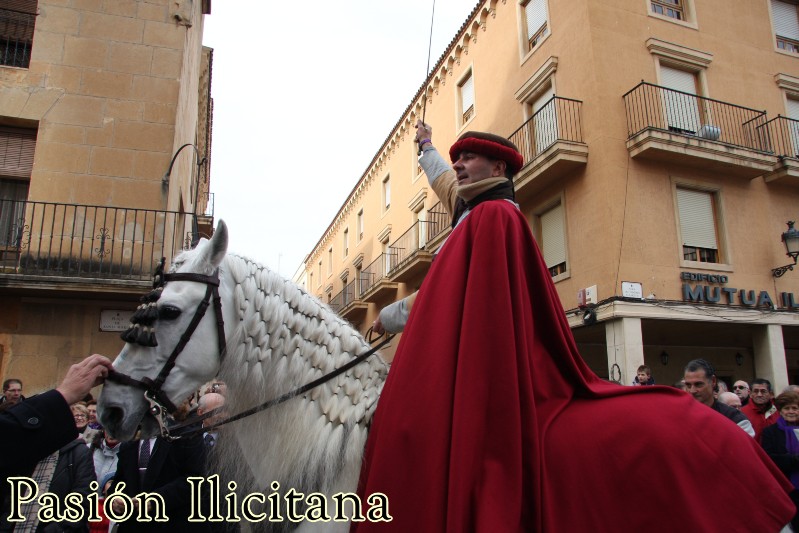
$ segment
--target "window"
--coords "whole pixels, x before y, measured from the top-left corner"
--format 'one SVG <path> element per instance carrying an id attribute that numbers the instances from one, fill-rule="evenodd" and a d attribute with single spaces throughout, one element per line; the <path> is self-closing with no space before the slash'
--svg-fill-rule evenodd
<path id="1" fill-rule="evenodd" d="M 651 0 L 651 6 L 652 12 L 679 20 L 684 20 L 686 19 L 684 7 L 684 0 Z"/>
<path id="2" fill-rule="evenodd" d="M 345 228 L 343 232 L 343 257 L 347 257 L 347 256 L 349 252 L 349 232 L 348 228 Z"/>
<path id="3" fill-rule="evenodd" d="M 553 86 L 551 84 L 530 103 L 533 120 L 532 125 L 534 131 L 535 145 L 535 157 L 558 140 L 558 130 L 557 117 L 555 105 L 553 98 L 555 95 Z"/>
<path id="4" fill-rule="evenodd" d="M 384 262 L 384 275 L 388 276 L 392 266 L 392 259 L 393 251 L 389 244 L 388 240 L 382 241 L 382 247 Z"/>
<path id="5" fill-rule="evenodd" d="M 523 6 L 527 40 L 529 46 L 529 50 L 533 50 L 542 39 L 548 35 L 547 14 L 547 0 L 528 0 Z"/>
<path id="6" fill-rule="evenodd" d="M 420 209 L 414 212 L 414 220 L 418 225 L 418 248 L 422 250 L 425 246 L 427 241 L 427 212 L 424 208 L 423 202 L 419 208 Z"/>
<path id="7" fill-rule="evenodd" d="M 309 284 L 308 288 L 309 292 L 313 286 L 313 272 L 310 272 L 309 277 Z"/>
<path id="8" fill-rule="evenodd" d="M 333 262 L 333 250 L 332 245 L 328 250 L 328 273 L 327 271 L 328 276 L 332 274 Z"/>
<path id="9" fill-rule="evenodd" d="M 383 184 L 382 188 L 383 200 L 384 211 L 387 211 L 390 207 L 391 199 L 390 176 L 386 176 L 383 180 L 382 184 Z"/>
<path id="10" fill-rule="evenodd" d="M 718 241 L 716 207 L 717 200 L 714 192 L 679 187 L 676 189 L 682 245 L 683 260 L 710 263 L 721 263 Z"/>
<path id="11" fill-rule="evenodd" d="M 671 90 L 662 92 L 668 129 L 675 132 L 695 134 L 701 127 L 700 111 L 697 96 L 697 84 L 696 73 L 660 64 L 661 85 Z"/>
<path id="12" fill-rule="evenodd" d="M 5 3 L 0 10 L 0 65 L 22 68 L 28 68 L 30 62 L 33 36 L 37 6 L 37 0 L 17 0 Z"/>
<path id="13" fill-rule="evenodd" d="M 473 118 L 474 114 L 474 88 L 472 72 L 470 70 L 459 85 L 459 97 L 461 105 L 461 125 L 463 125 Z"/>
<path id="14" fill-rule="evenodd" d="M 788 52 L 799 53 L 799 14 L 796 4 L 781 0 L 771 0 L 772 13 L 773 23 L 776 39 L 777 48 Z"/>
<path id="15" fill-rule="evenodd" d="M 36 130 L 30 130 L 14 128 L 0 128 L 0 252 L 9 248 L 15 251 L 19 250 L 23 236 L 25 205 L 28 196 L 30 175 L 32 171 L 33 158 L 36 144 Z"/>
<path id="16" fill-rule="evenodd" d="M 786 101 L 786 114 L 789 119 L 788 123 L 789 135 L 794 156 L 799 158 L 799 99 L 792 98 L 789 96 Z"/>
<path id="17" fill-rule="evenodd" d="M 549 270 L 552 277 L 555 277 L 567 271 L 565 228 L 564 214 L 562 205 L 560 202 L 539 215 L 541 243 L 540 244 L 546 265 Z"/>
<path id="18" fill-rule="evenodd" d="M 364 231 L 364 217 L 363 208 L 357 212 L 357 238 L 359 242 L 363 239 Z"/>

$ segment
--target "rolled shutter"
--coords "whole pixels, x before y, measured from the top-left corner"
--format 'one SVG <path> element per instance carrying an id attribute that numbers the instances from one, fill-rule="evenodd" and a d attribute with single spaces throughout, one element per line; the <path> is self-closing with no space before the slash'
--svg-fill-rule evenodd
<path id="1" fill-rule="evenodd" d="M 461 86 L 462 113 L 465 113 L 468 109 L 474 105 L 474 92 L 473 77 L 474 76 L 470 75 L 464 82 Z"/>
<path id="2" fill-rule="evenodd" d="M 28 130 L 13 128 L 0 128 L 0 177 L 7 177 L 29 179 L 32 172 L 33 161 L 36 143 L 36 130 Z"/>
<path id="3" fill-rule="evenodd" d="M 799 16 L 796 5 L 786 2 L 778 0 L 772 0 L 772 15 L 774 24 L 774 28 L 776 35 L 792 40 L 799 41 Z"/>
<path id="4" fill-rule="evenodd" d="M 525 8 L 527 31 L 527 36 L 528 40 L 538 33 L 538 32 L 547 21 L 547 9 L 546 0 L 530 0 L 525 6 Z"/>
<path id="5" fill-rule="evenodd" d="M 545 262 L 548 268 L 551 268 L 562 263 L 566 262 L 565 228 L 562 205 L 560 204 L 540 216 L 542 232 L 542 239 L 541 246 Z"/>
<path id="6" fill-rule="evenodd" d="M 678 207 L 682 240 L 684 246 L 712 249 L 717 250 L 716 228 L 712 197 L 712 193 L 687 189 L 677 188 Z"/>

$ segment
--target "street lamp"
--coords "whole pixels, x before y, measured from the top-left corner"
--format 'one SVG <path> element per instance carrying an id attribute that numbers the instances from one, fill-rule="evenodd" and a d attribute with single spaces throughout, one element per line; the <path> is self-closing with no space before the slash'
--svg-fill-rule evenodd
<path id="1" fill-rule="evenodd" d="M 787 221 L 788 229 L 783 233 L 781 238 L 786 248 L 786 255 L 793 259 L 793 263 L 773 269 L 772 273 L 774 277 L 780 277 L 790 270 L 792 271 L 797 263 L 797 259 L 799 256 L 799 230 L 795 229 L 794 226 L 795 221 Z"/>
<path id="2" fill-rule="evenodd" d="M 197 148 L 193 143 L 187 143 L 178 148 L 172 158 L 170 164 L 162 179 L 162 184 L 165 188 L 169 187 L 171 173 L 177 157 L 184 148 L 191 147 L 194 151 L 197 169 L 195 173 L 196 180 L 192 179 L 191 181 L 194 187 L 194 200 L 193 209 L 192 232 L 191 247 L 194 248 L 199 241 L 199 231 L 197 219 L 197 205 L 199 193 L 199 181 L 201 173 L 201 167 L 207 162 L 207 157 L 201 157 Z"/>
<path id="3" fill-rule="evenodd" d="M 192 147 L 194 150 L 199 175 L 199 167 L 203 165 L 206 162 L 207 158 L 205 157 L 200 158 L 199 152 L 197 148 L 194 144 L 190 143 L 186 143 L 179 148 L 175 153 L 172 158 L 168 169 L 165 173 L 162 178 L 162 183 L 165 187 L 169 185 L 171 173 L 177 157 L 184 148 L 188 147 Z"/>

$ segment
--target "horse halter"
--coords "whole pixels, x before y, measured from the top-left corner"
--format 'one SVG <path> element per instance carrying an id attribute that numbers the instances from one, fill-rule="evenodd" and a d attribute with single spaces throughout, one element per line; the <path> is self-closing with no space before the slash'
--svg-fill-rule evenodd
<path id="1" fill-rule="evenodd" d="M 199 304 L 191 321 L 155 379 L 145 377 L 137 379 L 113 370 L 109 374 L 107 379 L 118 383 L 143 389 L 145 398 L 150 405 L 150 414 L 154 416 L 159 424 L 162 435 L 168 435 L 166 424 L 166 415 L 175 413 L 178 409 L 165 393 L 162 388 L 178 357 L 185 348 L 213 300 L 217 326 L 220 361 L 224 358 L 226 343 L 221 302 L 218 289 L 219 284 L 218 269 L 211 276 L 194 273 L 163 273 L 166 258 L 162 258 L 153 277 L 153 291 L 142 298 L 142 303 L 132 317 L 130 327 L 119 336 L 127 342 L 149 347 L 158 346 L 153 325 L 158 316 L 157 302 L 166 284 L 171 281 L 189 281 L 207 284 L 206 293 Z"/>

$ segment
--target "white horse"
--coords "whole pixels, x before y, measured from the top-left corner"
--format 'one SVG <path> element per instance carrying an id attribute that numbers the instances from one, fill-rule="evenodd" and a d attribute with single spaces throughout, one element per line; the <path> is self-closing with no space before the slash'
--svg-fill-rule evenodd
<path id="1" fill-rule="evenodd" d="M 231 415 L 280 396 L 330 372 L 371 348 L 358 332 L 326 306 L 300 288 L 261 265 L 236 255 L 227 255 L 228 232 L 221 220 L 213 237 L 176 257 L 171 272 L 210 275 L 218 269 L 227 354 L 221 364 L 215 310 L 210 306 L 162 387 L 171 402 L 178 406 L 198 388 L 217 376 L 227 384 L 226 410 Z M 290 488 L 302 494 L 355 492 L 368 430 L 389 367 L 377 353 L 345 373 L 289 401 L 220 428 L 213 470 L 222 477 L 222 498 L 229 492 L 225 480 L 236 480 L 239 498 L 250 493 L 274 494 L 277 481 L 281 497 Z M 158 346 L 149 347 L 127 342 L 113 364 L 116 371 L 138 380 L 144 377 L 154 379 L 187 327 L 205 293 L 207 284 L 193 281 L 168 281 L 157 301 L 158 317 L 154 324 Z M 98 416 L 104 428 L 121 440 L 131 440 L 140 427 L 142 437 L 156 435 L 159 429 L 140 388 L 107 381 L 98 401 Z M 348 529 L 347 522 L 302 522 L 299 531 Z M 278 531 L 298 526 L 286 520 L 281 523 L 261 522 L 261 527 Z M 334 514 L 332 500 L 328 499 L 329 514 Z"/>

